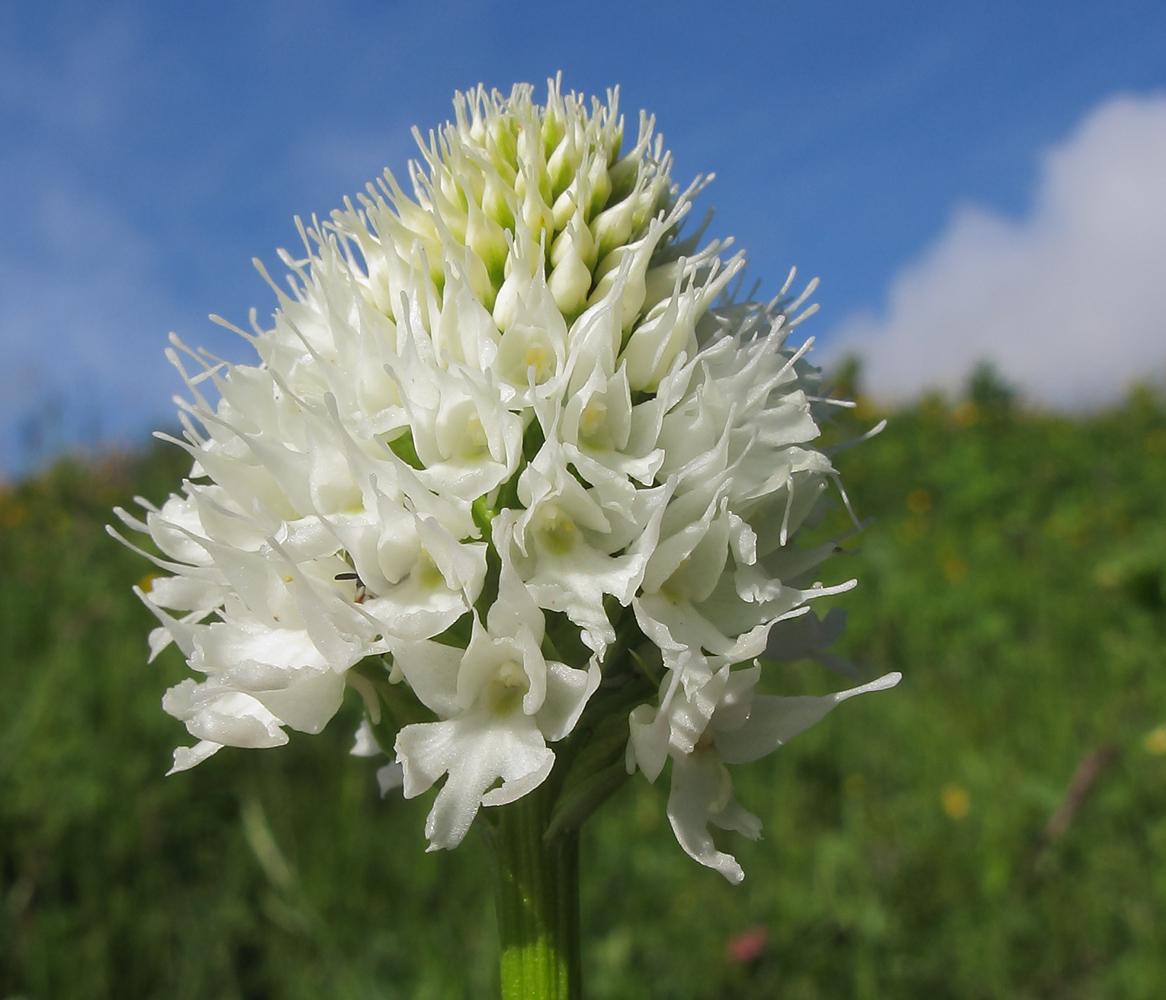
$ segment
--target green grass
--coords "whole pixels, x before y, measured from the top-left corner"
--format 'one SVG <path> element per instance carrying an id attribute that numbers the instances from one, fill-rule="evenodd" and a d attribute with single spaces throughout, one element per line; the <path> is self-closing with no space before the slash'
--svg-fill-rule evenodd
<path id="1" fill-rule="evenodd" d="M 901 669 L 900 688 L 848 703 L 772 758 L 735 771 L 739 799 L 766 821 L 762 842 L 731 842 L 747 873 L 739 888 L 691 862 L 675 844 L 664 813 L 666 789 L 632 781 L 591 823 L 583 842 L 586 994 L 599 998 L 1152 998 L 1166 993 L 1166 756 L 1151 735 L 1166 724 L 1166 404 L 1144 390 L 1116 410 L 1077 420 L 1020 412 L 987 391 L 955 408 L 936 398 L 893 414 L 887 432 L 837 459 L 857 511 L 875 522 L 826 568 L 827 583 L 858 576 L 859 589 L 836 600 L 851 615 L 844 646 L 866 676 Z M 0 495 L 0 998 L 421 998 L 489 996 L 496 980 L 487 855 L 475 836 L 453 853 L 425 854 L 422 824 L 429 802 L 376 797 L 372 762 L 346 755 L 360 707 L 351 702 L 320 737 L 296 737 L 279 751 L 224 751 L 191 773 L 162 778 L 183 727 L 160 711 L 160 694 L 186 672 L 174 651 L 147 667 L 144 638 L 153 620 L 129 592 L 150 567 L 103 534 L 110 507 L 139 492 L 160 501 L 182 478 L 184 456 L 174 449 L 96 461 L 66 461 Z M 1102 748 L 1115 749 L 1060 836 L 1041 839 L 1082 761 Z M 820 666 L 772 667 L 771 690 L 818 693 L 842 683 Z M 726 960 L 730 936 L 761 926 L 769 937 L 761 956 L 744 965 Z M 873 415 L 866 411 L 835 433 L 849 433 Z"/>

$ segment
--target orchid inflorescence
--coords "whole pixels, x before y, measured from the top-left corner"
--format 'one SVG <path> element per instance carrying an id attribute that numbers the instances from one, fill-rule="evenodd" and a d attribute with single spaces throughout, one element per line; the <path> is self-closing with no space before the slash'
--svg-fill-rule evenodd
<path id="1" fill-rule="evenodd" d="M 819 621 L 806 602 L 853 586 L 822 586 L 812 576 L 837 542 L 798 546 L 799 529 L 821 517 L 835 472 L 826 453 L 811 446 L 830 401 L 819 397 L 820 375 L 787 341 L 807 294 L 757 304 L 739 295 L 743 255 L 721 256 L 729 244 L 681 232 L 703 179 L 680 191 L 652 119 L 642 114 L 634 143 L 626 143 L 615 91 L 590 103 L 551 80 L 544 108 L 520 85 L 508 97 L 480 88 L 455 98 L 455 121 L 418 140 L 423 160 L 410 164 L 411 196 L 388 174 L 328 221 L 300 226 L 306 257 L 281 256 L 291 273 L 270 329 L 251 321 L 259 365 L 234 365 L 174 342 L 169 354 L 191 392 L 180 413 L 193 468 L 180 494 L 123 522 L 154 540 L 159 574 L 139 596 L 162 623 L 149 637 L 153 656 L 173 641 L 203 680 L 184 679 L 162 701 L 199 742 L 175 750 L 173 772 L 191 768 L 224 747 L 271 747 L 287 742 L 285 727 L 316 734 L 337 711 L 348 686 L 364 697 L 365 715 L 353 752 L 395 754 L 378 777 L 413 798 L 443 780 L 425 825 L 431 849 L 456 847 L 482 807 L 505 805 L 551 783 L 557 792 L 547 835 L 575 827 L 634 770 L 654 781 L 672 760 L 668 816 L 685 851 L 735 882 L 743 877 L 736 859 L 714 846 L 709 824 L 758 837 L 761 823 L 735 801 L 726 765 L 760 759 L 852 695 L 896 684 L 897 674 L 823 698 L 759 695 L 760 661 L 819 657 L 838 630 L 838 611 Z"/>

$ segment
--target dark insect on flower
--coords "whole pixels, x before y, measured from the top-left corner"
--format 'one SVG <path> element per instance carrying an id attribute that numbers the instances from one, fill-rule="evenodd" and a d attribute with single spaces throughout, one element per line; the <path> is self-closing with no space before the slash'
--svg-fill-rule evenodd
<path id="1" fill-rule="evenodd" d="M 334 579 L 338 581 L 354 581 L 356 586 L 356 594 L 354 599 L 354 603 L 361 604 L 365 601 L 366 591 L 365 585 L 358 575 L 355 571 L 349 571 L 340 573 L 335 575 Z"/>

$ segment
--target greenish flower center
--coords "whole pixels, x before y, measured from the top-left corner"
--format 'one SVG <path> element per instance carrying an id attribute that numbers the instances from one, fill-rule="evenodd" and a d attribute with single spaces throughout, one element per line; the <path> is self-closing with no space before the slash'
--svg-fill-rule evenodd
<path id="1" fill-rule="evenodd" d="M 521 665 L 511 659 L 500 666 L 495 677 L 488 685 L 484 695 L 484 700 L 492 715 L 503 717 L 513 714 L 519 707 L 530 685 L 526 674 Z"/>

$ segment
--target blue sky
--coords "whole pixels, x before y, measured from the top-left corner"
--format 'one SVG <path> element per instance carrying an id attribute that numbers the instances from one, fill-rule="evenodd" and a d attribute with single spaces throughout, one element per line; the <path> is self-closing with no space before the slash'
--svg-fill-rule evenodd
<path id="1" fill-rule="evenodd" d="M 449 117 L 452 92 L 481 82 L 506 90 L 516 81 L 541 82 L 561 69 L 568 88 L 597 94 L 618 83 L 625 112 L 651 111 L 674 154 L 677 180 L 714 170 L 718 179 L 703 199 L 718 209 L 712 230 L 749 250 L 751 275 L 774 291 L 791 265 L 822 278 L 820 316 L 807 325 L 829 358 L 832 343 L 886 355 L 870 372 L 906 370 L 896 350 L 922 358 L 918 337 L 944 344 L 943 330 L 960 326 L 933 303 L 1001 302 L 992 329 L 1061 322 L 999 292 L 992 262 L 1064 243 L 1068 231 L 1097 246 L 1096 232 L 1072 220 L 1092 218 L 1093 176 L 1108 176 L 1137 209 L 1105 218 L 1156 218 L 1157 159 L 1166 141 L 1166 5 L 1159 3 L 690 3 L 651 4 L 595 0 L 585 5 L 471 2 L 83 3 L 0 0 L 0 198 L 6 230 L 0 253 L 0 469 L 10 475 L 58 447 L 101 440 L 141 441 L 151 427 L 168 422 L 179 382 L 162 357 L 169 330 L 235 360 L 249 360 L 248 347 L 205 320 L 212 311 L 244 325 L 250 306 L 269 316 L 274 298 L 248 262 L 256 255 L 277 270 L 276 248 L 296 244 L 293 216 L 327 212 L 387 166 L 403 175 L 414 123 L 427 130 Z M 1055 300 L 1082 269 L 1018 258 L 1013 273 Z M 1150 226 L 1132 243 L 1114 221 L 1110 259 L 1156 257 L 1166 279 L 1166 241 Z M 970 359 L 951 354 L 905 379 L 886 376 L 887 393 L 910 394 Z M 1033 394 L 1054 404 L 1090 396 L 1056 379 L 1032 382 Z M 1153 313 L 1153 268 L 1122 296 L 1142 309 L 1125 326 Z M 1091 399 L 1118 391 L 1126 370 L 1118 366 Z M 996 349 L 974 329 L 961 339 L 986 355 Z M 986 283 L 948 295 L 954 275 Z M 1053 350 L 1034 333 L 1033 358 Z"/>

